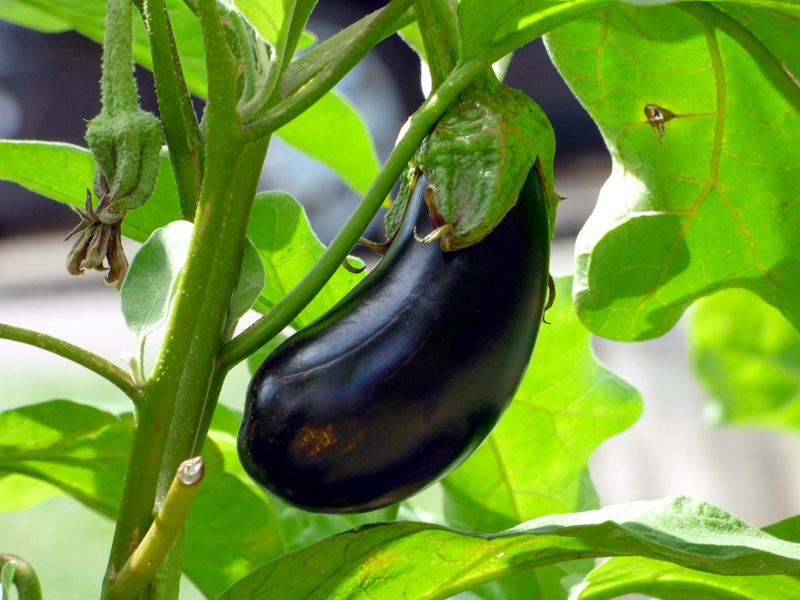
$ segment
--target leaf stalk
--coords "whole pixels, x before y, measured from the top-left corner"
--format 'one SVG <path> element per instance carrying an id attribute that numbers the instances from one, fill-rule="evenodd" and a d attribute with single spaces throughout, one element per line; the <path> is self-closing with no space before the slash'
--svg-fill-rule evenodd
<path id="1" fill-rule="evenodd" d="M 99 375 L 117 387 L 124 393 L 136 404 L 141 401 L 143 392 L 134 382 L 133 378 L 126 371 L 95 354 L 80 347 L 55 337 L 46 334 L 23 328 L 5 324 L 0 324 L 0 338 L 15 341 L 33 346 L 55 354 L 82 366 Z"/>

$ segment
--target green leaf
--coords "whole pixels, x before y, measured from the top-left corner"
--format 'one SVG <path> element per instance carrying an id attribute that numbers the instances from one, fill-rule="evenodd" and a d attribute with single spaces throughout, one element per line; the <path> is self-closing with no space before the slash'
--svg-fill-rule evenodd
<path id="1" fill-rule="evenodd" d="M 113 415 L 91 407 L 63 400 L 53 400 L 0 413 L 0 429 L 3 433 L 3 443 L 0 447 L 0 472 L 22 474 L 48 483 L 77 499 L 87 506 L 105 515 L 112 516 L 117 511 L 130 441 L 130 426 Z"/>
<path id="2" fill-rule="evenodd" d="M 260 296 L 266 281 L 266 272 L 258 250 L 250 239 L 246 237 L 239 277 L 233 294 L 227 322 L 234 324 L 251 309 Z"/>
<path id="3" fill-rule="evenodd" d="M 254 308 L 264 313 L 276 303 L 301 280 L 323 252 L 325 248 L 311 229 L 303 209 L 292 196 L 283 191 L 257 193 L 248 230 L 248 235 L 258 250 L 267 271 L 266 285 Z M 299 329 L 323 314 L 351 289 L 364 276 L 351 273 L 341 268 L 293 323 Z M 358 259 L 351 259 L 356 265 L 361 263 Z"/>
<path id="4" fill-rule="evenodd" d="M 716 507 L 683 497 L 653 502 L 641 502 L 582 513 L 542 517 L 498 534 L 472 534 L 420 523 L 375 524 L 341 534 L 266 563 L 222 594 L 218 600 L 288 597 L 295 599 L 318 597 L 443 599 L 503 576 L 566 560 L 605 556 L 645 556 L 719 574 L 800 574 L 800 545 L 782 541 L 744 523 Z"/>
<path id="5" fill-rule="evenodd" d="M 279 130 L 277 134 L 294 147 L 327 165 L 342 178 L 345 183 L 358 193 L 365 193 L 378 173 L 380 166 L 372 137 L 361 115 L 351 102 L 338 92 L 332 90 L 300 116 Z"/>
<path id="6" fill-rule="evenodd" d="M 760 575 L 752 576 L 720 575 L 688 569 L 674 564 L 640 557 L 616 557 L 606 561 L 591 572 L 583 583 L 573 589 L 570 600 L 598 600 L 616 598 L 621 594 L 636 593 L 651 595 L 664 600 L 687 600 L 697 598 L 712 600 L 773 600 L 777 598 L 789 598 L 800 597 L 800 581 L 794 576 L 778 575 L 764 576 Z M 796 542 L 800 539 L 800 517 L 793 517 L 764 528 L 763 531 L 780 539 Z"/>
<path id="7" fill-rule="evenodd" d="M 332 168 L 347 184 L 360 193 L 364 193 L 379 169 L 372 137 L 355 107 L 336 92 L 330 92 L 308 111 L 279 130 L 277 134 L 299 150 L 309 154 Z M 181 0 L 166 0 L 187 84 L 192 93 L 202 98 L 208 97 L 203 43 L 198 21 Z M 46 12 L 50 22 L 55 20 L 102 44 L 104 33 L 106 2 L 99 0 L 15 0 L 20 6 Z M 248 15 L 266 28 L 263 36 L 271 26 L 278 31 L 286 3 L 282 0 L 254 0 L 248 3 Z M 152 61 L 146 34 L 140 19 L 135 19 L 133 56 L 137 62 L 152 70 Z M 133 238 L 142 242 L 157 226 L 143 234 Z M 35 18 L 31 17 L 23 25 L 36 27 Z M 85 198 L 85 191 L 76 198 Z M 299 40 L 307 44 L 308 37 Z M 302 4 L 308 4 L 309 0 L 303 0 Z"/>
<path id="8" fill-rule="evenodd" d="M 20 26 L 31 28 L 47 33 L 55 33 L 69 30 L 71 27 L 69 23 L 61 19 L 52 16 L 45 11 L 33 7 L 23 0 L 5 0 L 0 6 L 0 18 Z"/>
<path id="9" fill-rule="evenodd" d="M 95 168 L 95 164 L 90 151 L 81 147 L 64 143 L 29 141 L 0 140 L 0 179 L 14 182 L 34 192 L 66 204 L 82 209 L 85 204 L 87 190 L 91 189 Z M 151 198 L 143 207 L 127 214 L 123 223 L 122 234 L 143 243 L 155 229 L 181 218 L 176 187 L 168 154 L 162 151 L 158 180 Z"/>
<path id="10" fill-rule="evenodd" d="M 771 600 L 800 597 L 800 580 L 789 575 L 753 576 L 719 575 L 689 569 L 667 562 L 638 557 L 616 557 L 604 562 L 587 576 L 586 581 L 573 591 L 570 600 L 611 600 L 625 594 L 637 593 L 665 600 L 687 600 L 691 599 L 716 600 Z"/>
<path id="11" fill-rule="evenodd" d="M 800 430 L 800 335 L 779 311 L 745 290 L 727 290 L 696 302 L 690 314 L 689 341 L 691 361 L 697 375 L 710 393 L 711 410 L 709 415 L 714 423 L 732 423 L 795 430 Z"/>
<path id="12" fill-rule="evenodd" d="M 192 224 L 185 221 L 176 221 L 155 231 L 139 250 L 133 260 L 121 290 L 121 308 L 128 328 L 140 341 L 166 321 L 177 280 L 187 256 L 193 230 Z"/>
<path id="13" fill-rule="evenodd" d="M 588 459 L 601 442 L 632 425 L 642 412 L 642 402 L 637 392 L 598 363 L 591 349 L 589 333 L 578 320 L 571 302 L 572 277 L 556 278 L 556 301 L 545 317 L 551 323 L 542 326 L 528 371 L 508 411 L 492 434 L 473 456 L 443 481 L 445 493 L 445 513 L 449 524 L 456 528 L 484 532 L 498 531 L 543 515 L 593 509 L 599 506 L 588 472 Z M 535 589 L 541 597 L 566 597 L 560 582 L 564 575 L 562 568 L 537 569 L 537 576 L 510 582 L 502 581 L 507 597 L 530 597 Z M 583 575 L 594 566 L 582 564 Z"/>
<path id="14" fill-rule="evenodd" d="M 558 69 L 599 126 L 613 157 L 613 173 L 603 188 L 596 209 L 579 236 L 576 251 L 575 301 L 582 321 L 593 332 L 616 340 L 638 340 L 660 336 L 674 325 L 690 302 L 726 287 L 745 287 L 780 309 L 797 328 L 800 324 L 800 204 L 795 201 L 800 183 L 800 115 L 788 89 L 800 90 L 788 72 L 800 73 L 800 21 L 778 11 L 723 4 L 720 10 L 707 3 L 688 3 L 729 31 L 739 31 L 734 38 L 674 6 L 643 8 L 619 5 L 559 28 L 547 36 L 546 45 Z M 644 110 L 654 104 L 666 119 L 661 143 L 658 122 L 650 124 Z M 753 59 L 757 47 L 764 51 Z"/>
<path id="15" fill-rule="evenodd" d="M 12 473 L 0 475 L 0 512 L 18 511 L 32 507 L 50 498 L 61 495 L 61 491 L 49 484 L 33 478 Z"/>
<path id="16" fill-rule="evenodd" d="M 95 408 L 63 400 L 55 400 L 0 413 L 0 429 L 3 433 L 3 443 L 0 447 L 0 474 L 15 473 L 38 479 L 55 486 L 87 506 L 112 519 L 116 517 L 126 468 L 131 436 L 130 418 L 120 418 Z M 207 443 L 205 453 L 206 475 L 186 522 L 187 546 L 184 571 L 208 597 L 213 597 L 258 565 L 282 553 L 283 547 L 274 509 L 234 475 L 222 470 L 222 455 L 213 443 Z"/>

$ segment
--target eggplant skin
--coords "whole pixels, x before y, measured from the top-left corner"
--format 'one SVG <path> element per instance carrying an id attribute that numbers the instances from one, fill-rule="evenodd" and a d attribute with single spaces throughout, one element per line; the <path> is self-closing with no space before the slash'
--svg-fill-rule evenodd
<path id="1" fill-rule="evenodd" d="M 284 342 L 261 365 L 250 382 L 238 443 L 239 457 L 246 472 L 262 489 L 291 505 L 314 513 L 362 513 L 399 502 L 439 480 L 465 460 L 486 439 L 509 405 L 529 363 L 542 318 L 547 292 L 550 238 L 545 193 L 537 171 L 532 169 L 514 207 L 487 238 L 468 248 L 444 253 L 438 243 L 422 244 L 414 238 L 414 225 L 420 237 L 432 230 L 423 196 L 427 184 L 422 176 L 418 182 L 401 229 L 386 255 L 367 277 L 325 315 Z"/>

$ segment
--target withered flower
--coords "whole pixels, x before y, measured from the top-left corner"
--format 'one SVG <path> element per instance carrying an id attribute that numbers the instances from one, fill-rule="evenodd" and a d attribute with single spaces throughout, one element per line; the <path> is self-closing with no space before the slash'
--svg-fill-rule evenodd
<path id="1" fill-rule="evenodd" d="M 67 269 L 71 275 L 82 275 L 86 269 L 109 271 L 105 278 L 106 283 L 114 285 L 119 292 L 128 269 L 128 262 L 121 243 L 121 224 L 125 214 L 112 214 L 107 210 L 114 197 L 113 193 L 104 194 L 97 208 L 93 209 L 91 193 L 88 189 L 84 212 L 76 208 L 82 220 L 65 239 L 77 236 L 67 260 Z M 108 267 L 103 265 L 107 261 Z"/>

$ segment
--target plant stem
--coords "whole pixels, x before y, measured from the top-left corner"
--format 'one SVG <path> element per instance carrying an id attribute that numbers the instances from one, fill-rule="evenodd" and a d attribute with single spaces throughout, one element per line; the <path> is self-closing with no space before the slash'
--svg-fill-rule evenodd
<path id="1" fill-rule="evenodd" d="M 103 599 L 117 598 L 112 582 L 149 527 L 165 456 L 177 456 L 166 443 L 181 445 L 188 439 L 194 444 L 194 430 L 177 431 L 177 440 L 170 439 L 171 423 L 180 420 L 182 407 L 203 406 L 215 371 L 216 359 L 233 290 L 238 276 L 247 225 L 267 144 L 265 139 L 249 145 L 242 138 L 236 110 L 236 91 L 237 63 L 227 44 L 216 2 L 212 0 L 200 0 L 197 5 L 206 53 L 209 97 L 208 106 L 207 160 L 188 258 L 177 287 L 174 304 L 161 350 L 135 415 L 131 449 L 118 519 L 103 588 Z M 180 571 L 181 561 L 178 556 L 171 567 Z"/>
<path id="2" fill-rule="evenodd" d="M 330 64 L 353 50 L 361 40 L 364 31 L 374 26 L 375 21 L 386 8 L 382 8 L 364 17 L 313 48 L 291 63 L 287 67 L 281 82 L 281 93 L 285 96 L 291 95 L 301 86 L 307 83 Z M 380 33 L 380 41 L 393 34 L 403 27 L 413 22 L 413 16 L 407 11 L 397 20 L 384 23 Z M 363 48 L 358 47 L 358 52 L 363 52 Z"/>
<path id="3" fill-rule="evenodd" d="M 449 0 L 418 0 L 415 6 L 415 11 L 427 58 L 428 66 L 430 70 L 433 90 L 437 88 L 458 62 L 460 44 L 459 43 L 457 19 Z"/>
<path id="4" fill-rule="evenodd" d="M 754 35 L 744 26 L 735 19 L 721 10 L 707 3 L 694 1 L 675 4 L 675 7 L 693 16 L 702 22 L 718 29 L 727 35 L 740 45 L 753 59 L 762 71 L 789 103 L 796 107 L 800 107 L 800 85 L 787 70 L 786 66 Z"/>
<path id="5" fill-rule="evenodd" d="M 153 70 L 159 107 L 171 162 L 175 176 L 183 219 L 193 222 L 202 180 L 204 152 L 202 138 L 196 116 L 184 77 L 175 41 L 164 0 L 147 0 L 143 14 L 147 28 L 150 49 L 153 60 Z"/>
<path id="6" fill-rule="evenodd" d="M 138 97 L 133 74 L 132 39 L 132 0 L 109 0 L 106 27 L 103 56 L 102 93 L 103 110 L 107 111 L 111 114 L 116 114 L 128 110 L 138 111 Z"/>
<path id="7" fill-rule="evenodd" d="M 485 68 L 485 64 L 476 62 L 462 65 L 454 70 L 413 116 L 403 137 L 394 149 L 363 199 L 324 253 L 302 280 L 264 316 L 246 330 L 222 347 L 219 360 L 219 370 L 224 373 L 262 346 L 289 324 L 318 293 L 340 266 L 376 213 L 427 134 L 445 110 L 468 84 Z"/>
<path id="8" fill-rule="evenodd" d="M 199 489 L 204 473 L 204 467 L 202 457 L 185 460 L 178 469 L 163 503 L 145 537 L 117 576 L 112 587 L 115 597 L 121 600 L 135 600 L 155 576 L 175 540 L 183 528 L 187 516 Z"/>
<path id="9" fill-rule="evenodd" d="M 4 324 L 0 324 L 0 338 L 16 341 L 40 348 L 72 361 L 88 369 L 101 376 L 120 389 L 136 404 L 142 398 L 142 391 L 135 384 L 132 377 L 127 372 L 99 356 L 78 346 L 57 338 L 48 335 L 23 328 Z"/>
<path id="10" fill-rule="evenodd" d="M 400 19 L 414 0 L 391 0 L 364 31 L 356 43 L 350 47 L 350 51 L 342 54 L 340 58 L 330 63 L 308 83 L 270 109 L 262 116 L 249 123 L 244 130 L 249 139 L 256 139 L 269 135 L 301 114 L 315 103 L 351 70 L 375 44 L 383 38 L 383 33 L 386 27 Z"/>
<path id="11" fill-rule="evenodd" d="M 14 586 L 16 587 L 19 600 L 42 600 L 42 596 L 40 583 L 37 574 L 29 563 L 20 557 L 10 554 L 0 553 L 0 571 L 7 563 L 13 563 L 15 568 L 13 580 Z"/>

